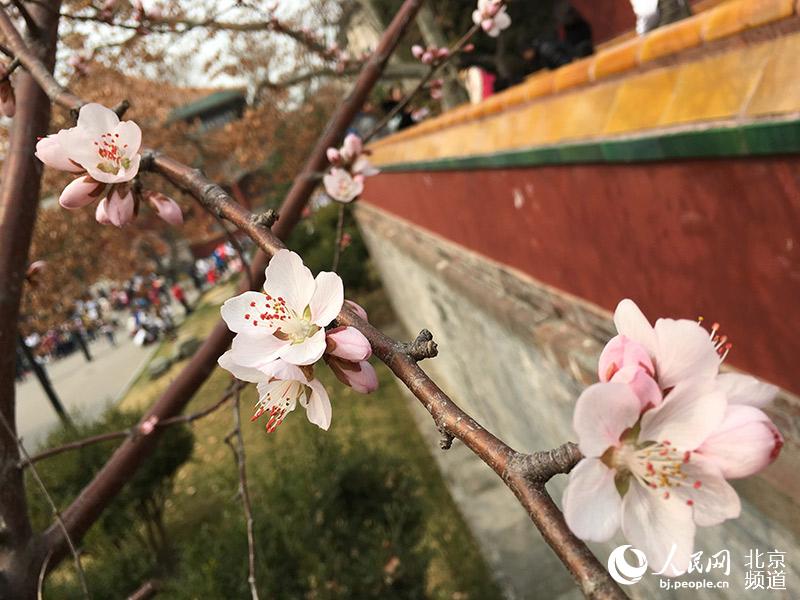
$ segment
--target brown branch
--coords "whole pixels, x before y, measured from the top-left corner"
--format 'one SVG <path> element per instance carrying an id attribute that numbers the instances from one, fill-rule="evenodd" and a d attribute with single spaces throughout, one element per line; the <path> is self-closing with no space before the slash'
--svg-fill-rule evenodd
<path id="1" fill-rule="evenodd" d="M 28 513 L 23 473 L 15 467 L 20 455 L 15 428 L 15 347 L 21 295 L 28 261 L 28 253 L 37 212 L 41 187 L 41 165 L 33 154 L 37 137 L 46 135 L 50 116 L 50 101 L 28 70 L 17 73 L 15 85 L 17 111 L 11 126 L 0 182 L 0 414 L 11 429 L 0 428 L 0 566 L 0 597 L 26 598 L 34 595 L 40 566 L 46 555 L 39 547 L 38 539 L 34 537 Z M 49 76 L 54 65 L 58 22 L 54 16 L 37 5 L 28 10 L 37 23 L 39 35 L 34 48 L 29 54 L 39 67 L 39 73 Z M 22 38 L 11 25 L 17 41 L 22 42 Z M 10 45 L 12 41 L 7 34 L 3 42 Z M 17 53 L 4 47 L 15 59 Z M 3 10 L 7 24 L 12 23 Z"/>
<path id="2" fill-rule="evenodd" d="M 257 587 L 254 524 L 246 471 L 246 459 L 243 436 L 241 431 L 240 402 L 239 388 L 237 386 L 232 404 L 233 412 L 233 430 L 225 439 L 225 443 L 231 447 L 237 467 L 239 480 L 238 493 L 240 497 L 246 521 L 248 552 L 248 581 L 252 600 L 259 600 Z"/>
<path id="3" fill-rule="evenodd" d="M 102 433 L 48 449 L 29 457 L 25 460 L 18 463 L 19 468 L 25 468 L 37 462 L 60 454 L 65 452 L 79 449 L 107 441 L 141 435 L 140 427 L 144 420 L 134 426 L 123 430 Z M 222 398 L 209 407 L 188 415 L 179 415 L 159 421 L 153 426 L 157 429 L 180 424 L 187 424 L 203 418 L 213 413 L 217 410 L 238 391 L 230 387 L 225 393 Z"/>
<path id="4" fill-rule="evenodd" d="M 80 556 L 78 551 L 64 523 L 60 512 L 37 470 L 35 466 L 31 465 L 31 473 L 54 516 L 58 525 L 65 537 L 74 561 L 75 566 L 84 597 L 89 599 L 90 597 L 84 571 L 81 565 Z M 17 436 L 15 431 L 0 411 L 0 420 L 7 434 L 15 438 L 20 453 L 29 461 L 30 457 L 21 440 Z"/>

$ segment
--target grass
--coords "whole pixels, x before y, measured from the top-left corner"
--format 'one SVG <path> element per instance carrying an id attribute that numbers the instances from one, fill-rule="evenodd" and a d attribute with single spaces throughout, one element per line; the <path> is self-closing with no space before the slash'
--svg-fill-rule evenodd
<path id="1" fill-rule="evenodd" d="M 418 430 L 392 374 L 381 364 L 376 364 L 381 386 L 377 392 L 365 397 L 340 384 L 324 366 L 316 370 L 331 395 L 334 422 L 327 433 L 310 424 L 299 406 L 273 434 L 266 434 L 262 423 L 248 422 L 257 395 L 253 385 L 242 393 L 242 418 L 259 554 L 259 586 L 269 596 L 321 598 L 379 597 L 489 600 L 500 597 L 475 542 L 456 507 Z M 242 514 L 235 492 L 238 483 L 230 450 L 223 442 L 232 425 L 232 412 L 227 407 L 194 424 L 195 446 L 193 457 L 177 473 L 174 490 L 166 505 L 166 524 L 176 547 L 184 548 L 165 594 L 171 598 L 237 597 L 245 589 L 247 556 Z M 219 318 L 218 305 L 233 293 L 233 286 L 220 286 L 204 296 L 195 311 L 180 328 L 179 336 L 205 337 Z M 155 382 L 142 375 L 122 402 L 122 409 L 143 410 L 157 398 L 184 365 L 181 361 Z M 230 376 L 218 367 L 186 409 L 189 413 L 216 402 L 230 382 Z M 379 325 L 391 318 L 381 291 L 359 298 Z M 393 586 L 392 580 L 419 571 L 421 588 Z M 155 356 L 170 356 L 175 342 L 164 342 Z M 287 552 L 297 558 L 287 565 L 275 558 Z M 371 513 L 370 502 L 382 505 Z M 348 579 L 348 569 L 357 571 Z M 418 530 L 418 537 L 407 537 Z"/>

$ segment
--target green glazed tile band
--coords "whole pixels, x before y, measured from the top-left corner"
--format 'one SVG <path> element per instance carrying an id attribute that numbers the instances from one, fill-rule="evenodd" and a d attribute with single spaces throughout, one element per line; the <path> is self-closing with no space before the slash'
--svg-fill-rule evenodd
<path id="1" fill-rule="evenodd" d="M 396 163 L 379 165 L 382 172 L 426 171 L 483 169 L 590 163 L 633 163 L 674 159 L 739 157 L 790 154 L 800 153 L 800 120 L 751 123 L 747 124 L 641 136 L 633 138 L 615 139 L 597 139 L 589 141 L 558 144 L 480 155 L 444 158 L 426 161 Z"/>

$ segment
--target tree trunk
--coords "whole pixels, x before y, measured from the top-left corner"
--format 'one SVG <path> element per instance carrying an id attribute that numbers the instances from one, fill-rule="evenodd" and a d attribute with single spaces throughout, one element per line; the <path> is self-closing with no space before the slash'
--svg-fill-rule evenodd
<path id="1" fill-rule="evenodd" d="M 0 597 L 23 600 L 36 597 L 36 587 L 41 559 L 38 538 L 34 538 L 28 514 L 22 470 L 17 467 L 19 456 L 16 437 L 15 410 L 15 349 L 20 301 L 28 259 L 28 252 L 37 213 L 41 183 L 42 165 L 34 155 L 36 139 L 47 134 L 50 116 L 50 101 L 26 71 L 21 69 L 16 75 L 15 86 L 17 112 L 12 125 L 8 156 L 4 164 L 0 189 L 0 413 L 15 432 L 12 436 L 4 427 L 0 427 L 0 517 L 3 527 L 0 537 Z M 32 48 L 51 70 L 54 64 L 60 2 L 54 1 L 44 5 L 29 3 L 27 8 L 38 27 L 36 39 L 31 41 Z"/>

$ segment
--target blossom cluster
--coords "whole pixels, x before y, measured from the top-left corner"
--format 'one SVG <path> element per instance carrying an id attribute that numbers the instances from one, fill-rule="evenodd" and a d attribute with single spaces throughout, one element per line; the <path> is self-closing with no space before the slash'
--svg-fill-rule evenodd
<path id="1" fill-rule="evenodd" d="M 426 65 L 432 65 L 434 66 L 440 63 L 450 55 L 450 50 L 445 47 L 439 48 L 435 46 L 429 46 L 426 48 L 420 45 L 413 45 L 411 49 L 412 55 Z"/>
<path id="2" fill-rule="evenodd" d="M 344 203 L 351 202 L 360 196 L 363 191 L 365 177 L 376 175 L 379 171 L 371 165 L 367 157 L 368 152 L 364 149 L 361 137 L 351 132 L 345 138 L 342 146 L 338 149 L 332 147 L 327 149 L 327 157 L 331 165 L 330 171 L 324 176 L 323 181 L 326 192 L 333 200 Z"/>
<path id="3" fill-rule="evenodd" d="M 681 575 L 689 568 L 696 528 L 715 525 L 739 515 L 741 508 L 737 493 L 726 480 L 751 476 L 776 459 L 784 442 L 780 433 L 761 408 L 771 401 L 778 389 L 744 374 L 720 373 L 720 364 L 732 346 L 714 323 L 709 333 L 700 321 L 659 319 L 653 328 L 632 300 L 622 300 L 613 317 L 619 335 L 611 339 L 599 357 L 599 383 L 586 388 L 577 402 L 572 423 L 584 457 L 572 471 L 563 498 L 564 515 L 571 530 L 581 539 L 600 542 L 608 541 L 620 527 L 627 540 L 646 554 L 649 563 L 669 576 Z"/>
<path id="4" fill-rule="evenodd" d="M 491 37 L 498 37 L 500 33 L 511 25 L 511 17 L 507 14 L 504 0 L 478 0 L 477 8 L 472 15 L 473 22 L 478 25 Z"/>
<path id="5" fill-rule="evenodd" d="M 121 121 L 115 112 L 97 103 L 89 103 L 80 109 L 76 127 L 62 130 L 39 140 L 36 147 L 36 156 L 48 167 L 72 173 L 78 176 L 61 192 L 59 204 L 66 209 L 79 209 L 99 199 L 95 214 L 97 222 L 122 227 L 134 219 L 142 199 L 146 200 L 163 220 L 173 225 L 180 225 L 184 220 L 178 203 L 158 192 L 146 191 L 140 194 L 133 186 L 133 180 L 138 174 L 140 162 L 141 130 L 134 121 Z"/>
<path id="6" fill-rule="evenodd" d="M 221 309 L 222 316 L 231 331 L 236 332 L 231 349 L 219 358 L 219 364 L 240 380 L 256 383 L 259 396 L 253 420 L 267 414 L 266 431 L 273 432 L 299 403 L 306 411 L 309 421 L 326 430 L 331 424 L 332 409 L 327 391 L 314 375 L 314 365 L 323 359 L 339 380 L 361 393 L 369 393 L 378 388 L 377 375 L 368 361 L 371 355 L 371 346 L 363 334 L 353 327 L 330 327 L 345 303 L 363 319 L 368 320 L 363 308 L 345 299 L 341 277 L 331 272 L 320 272 L 315 279 L 296 253 L 283 249 L 274 254 L 266 269 L 263 292 L 248 291 L 225 302 Z"/>

